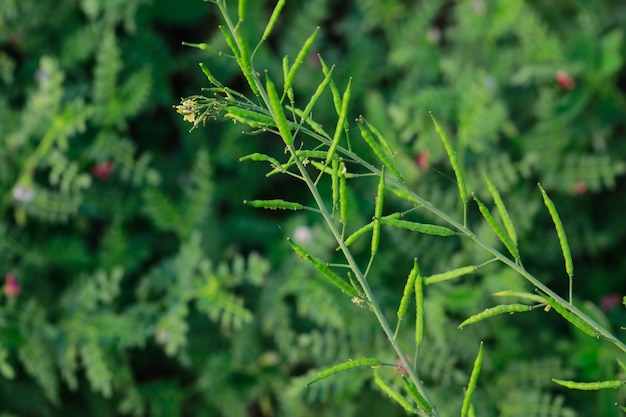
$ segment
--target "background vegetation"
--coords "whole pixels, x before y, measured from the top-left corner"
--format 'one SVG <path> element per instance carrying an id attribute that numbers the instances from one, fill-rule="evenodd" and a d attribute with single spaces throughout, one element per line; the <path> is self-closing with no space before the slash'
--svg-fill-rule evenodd
<path id="1" fill-rule="evenodd" d="M 0 409 L 3 416 L 143 415 L 162 416 L 403 415 L 370 383 L 368 373 L 340 375 L 303 391 L 303 386 L 318 369 L 354 356 L 375 356 L 394 361 L 377 323 L 314 276 L 316 272 L 294 255 L 284 237 L 291 236 L 319 257 L 332 258 L 334 243 L 317 218 L 306 214 L 258 211 L 241 204 L 244 199 L 280 197 L 305 202 L 306 193 L 286 179 L 257 181 L 266 173 L 262 166 L 237 163 L 239 157 L 257 151 L 281 153 L 282 144 L 265 136 L 244 136 L 241 125 L 218 123 L 190 132 L 171 106 L 208 84 L 196 63 L 204 61 L 223 84 L 247 88 L 232 59 L 180 46 L 181 41 L 204 42 L 225 52 L 216 8 L 196 0 L 66 1 L 10 0 L 0 3 L 0 271 L 5 280 L 0 309 Z M 345 1 L 289 1 L 269 45 L 257 58 L 257 67 L 280 73 L 283 54 L 294 56 L 316 26 L 321 28 L 314 47 L 334 69 L 339 86 L 352 77 L 352 118 L 364 112 L 401 152 L 396 159 L 411 187 L 451 213 L 459 212 L 455 179 L 428 115 L 431 110 L 453 135 L 467 171 L 468 188 L 488 200 L 481 178 L 483 169 L 495 180 L 515 218 L 526 267 L 564 295 L 568 291 L 559 245 L 535 184 L 540 181 L 556 200 L 577 264 L 573 297 L 596 319 L 620 335 L 626 316 L 620 304 L 624 291 L 622 248 L 626 227 L 623 215 L 625 103 L 623 66 L 625 6 L 619 1 L 554 2 L 508 1 Z M 618 374 L 613 348 L 564 325 L 557 315 L 542 314 L 502 317 L 457 331 L 459 321 L 493 304 L 491 292 L 526 284 L 506 269 L 493 263 L 472 279 L 427 288 L 426 340 L 420 366 L 442 415 L 457 415 L 479 340 L 487 345 L 475 406 L 479 415 L 517 416 L 619 415 L 614 402 L 625 403 L 622 392 L 613 390 L 572 395 L 552 384 L 551 377 L 585 380 L 613 379 Z M 420 255 L 422 273 L 430 274 L 484 261 L 484 254 L 457 242 L 424 240 L 398 231 L 385 231 L 371 283 L 388 313 L 393 315 L 413 257 Z M 295 97 L 310 97 L 320 80 L 319 60 L 314 52 L 306 60 L 294 86 Z M 275 3 L 250 0 L 246 29 L 251 40 L 257 40 Z M 352 190 L 350 215 L 365 221 L 372 215 L 376 184 Z M 332 123 L 334 111 L 329 99 L 326 112 L 317 109 L 316 121 Z M 362 255 L 366 261 L 369 247 L 363 242 Z"/>

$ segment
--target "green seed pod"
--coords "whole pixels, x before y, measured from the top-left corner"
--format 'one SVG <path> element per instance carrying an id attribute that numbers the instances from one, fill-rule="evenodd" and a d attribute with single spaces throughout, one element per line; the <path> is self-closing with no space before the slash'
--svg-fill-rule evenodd
<path id="1" fill-rule="evenodd" d="M 527 312 L 531 310 L 530 306 L 522 304 L 509 304 L 507 305 L 499 305 L 495 307 L 489 308 L 477 314 L 473 315 L 461 323 L 457 328 L 461 329 L 467 325 L 475 323 L 494 316 L 506 313 L 512 314 L 518 312 Z"/>
<path id="2" fill-rule="evenodd" d="M 383 364 L 381 361 L 375 358 L 362 358 L 354 360 L 350 360 L 339 364 L 320 372 L 310 381 L 306 384 L 306 388 L 314 383 L 324 379 L 332 375 L 359 367 L 368 366 L 376 368 L 382 366 Z"/>
<path id="3" fill-rule="evenodd" d="M 481 342 L 478 354 L 475 360 L 470 378 L 463 402 L 462 407 L 461 413 L 461 417 L 467 417 L 471 404 L 471 400 L 476 387 L 481 368 L 482 363 L 483 351 L 483 342 Z"/>
<path id="4" fill-rule="evenodd" d="M 298 203 L 290 202 L 279 199 L 272 200 L 254 200 L 250 201 L 244 200 L 244 204 L 249 205 L 256 208 L 263 208 L 276 210 L 277 209 L 290 210 L 294 210 L 294 211 L 303 209 L 302 205 Z"/>
<path id="5" fill-rule="evenodd" d="M 328 137 L 328 135 L 322 126 L 312 120 L 309 116 L 311 113 L 315 104 L 328 85 L 331 80 L 332 73 L 334 69 L 334 65 L 325 75 L 324 79 L 318 86 L 316 90 L 305 107 L 303 111 L 296 113 L 301 117 L 301 121 L 306 121 L 311 127 L 315 132 L 323 136 Z"/>
<path id="6" fill-rule="evenodd" d="M 460 196 L 464 204 L 466 203 L 468 199 L 465 178 L 462 168 L 458 161 L 457 155 L 446 133 L 432 113 L 430 114 L 438 134 L 443 143 L 457 180 Z"/>
<path id="7" fill-rule="evenodd" d="M 443 273 L 437 274 L 424 278 L 424 285 L 428 285 L 457 278 L 466 275 L 471 274 L 477 271 L 478 269 L 476 266 L 472 265 L 459 268 L 449 271 Z"/>
<path id="8" fill-rule="evenodd" d="M 415 338 L 415 342 L 417 347 L 421 346 L 423 340 L 424 324 L 424 308 L 423 279 L 421 275 L 418 271 L 414 285 L 415 289 L 416 313 L 416 321 Z"/>
<path id="9" fill-rule="evenodd" d="M 414 262 L 413 267 L 410 272 L 404 288 L 403 293 L 397 313 L 397 316 L 399 320 L 403 319 L 406 313 L 410 299 L 410 297 L 414 289 L 416 279 L 419 274 L 419 267 L 417 262 L 417 258 L 414 258 Z"/>
<path id="10" fill-rule="evenodd" d="M 346 167 L 343 161 L 340 163 L 339 176 L 339 193 L 340 215 L 340 221 L 343 225 L 347 224 L 348 212 L 348 197 L 346 179 Z"/>
<path id="11" fill-rule="evenodd" d="M 560 385 L 570 389 L 583 390 L 615 389 L 619 388 L 624 385 L 625 381 L 619 380 L 610 380 L 594 382 L 579 382 L 557 379 L 552 377 L 552 381 Z"/>
<path id="12" fill-rule="evenodd" d="M 565 262 L 566 271 L 569 277 L 572 278 L 574 274 L 573 264 L 570 249 L 563 225 L 559 215 L 554 204 L 540 184 L 538 184 L 543 197 L 544 202 L 551 216 L 555 226 L 562 251 Z"/>
<path id="13" fill-rule="evenodd" d="M 594 327 L 577 316 L 566 307 L 550 297 L 546 297 L 545 300 L 548 304 L 552 308 L 559 314 L 569 322 L 584 332 L 593 337 L 599 337 L 600 335 L 599 331 Z"/>
<path id="14" fill-rule="evenodd" d="M 290 239 L 287 239 L 296 253 L 302 257 L 302 258 L 311 262 L 315 269 L 328 279 L 331 283 L 339 288 L 343 292 L 352 297 L 358 296 L 358 292 L 351 286 L 329 269 L 327 265 L 321 259 L 314 257 L 309 254 L 300 246 Z"/>
<path id="15" fill-rule="evenodd" d="M 516 231 L 510 216 L 502 199 L 499 192 L 485 172 L 483 172 L 483 176 L 486 184 L 491 195 L 497 208 L 501 218 L 504 226 L 509 236 L 513 242 L 516 247 L 518 246 L 518 240 Z"/>
<path id="16" fill-rule="evenodd" d="M 382 379 L 376 371 L 374 381 L 377 386 L 386 394 L 403 408 L 410 414 L 415 414 L 415 410 L 413 406 L 401 395 L 395 391 L 388 385 Z"/>
<path id="17" fill-rule="evenodd" d="M 238 3 L 238 14 L 239 22 L 243 22 L 245 19 L 247 8 L 247 0 L 239 0 Z"/>
<path id="18" fill-rule="evenodd" d="M 349 101 L 350 101 L 350 95 L 351 83 L 352 79 L 350 78 L 347 86 L 342 97 L 342 104 L 338 120 L 333 138 L 327 154 L 326 164 L 328 164 L 335 152 L 341 137 L 347 117 Z"/>
<path id="19" fill-rule="evenodd" d="M 272 81 L 267 76 L 266 83 L 266 88 L 269 99 L 272 114 L 279 130 L 280 135 L 287 147 L 291 147 L 293 144 L 293 138 L 291 134 L 290 127 L 288 123 L 275 87 Z"/>
<path id="20" fill-rule="evenodd" d="M 402 177 L 391 159 L 384 151 L 366 128 L 360 123 L 358 124 L 362 137 L 368 145 L 384 165 L 399 179 L 403 182 Z"/>
<path id="21" fill-rule="evenodd" d="M 289 70 L 285 78 L 285 83 L 284 87 L 285 91 L 289 90 L 292 86 L 298 71 L 305 59 L 315 40 L 316 36 L 320 29 L 319 25 L 304 43 L 295 60 L 293 64 Z"/>
<path id="22" fill-rule="evenodd" d="M 426 400 L 419 392 L 413 383 L 403 376 L 403 379 L 405 384 L 405 388 L 410 397 L 411 397 L 419 408 L 427 413 L 432 413 L 432 407 Z"/>
<path id="23" fill-rule="evenodd" d="M 336 209 L 339 205 L 339 159 L 333 159 L 331 166 L 332 171 L 331 180 L 332 203 L 333 217 Z"/>
<path id="24" fill-rule="evenodd" d="M 242 157 L 238 160 L 241 162 L 249 160 L 259 162 L 268 162 L 277 167 L 281 164 L 274 158 L 270 156 L 264 154 L 258 153 L 254 153 Z"/>
<path id="25" fill-rule="evenodd" d="M 546 302 L 545 298 L 541 296 L 536 294 L 508 290 L 506 291 L 502 291 L 494 293 L 493 296 L 506 297 L 512 297 L 541 304 Z"/>
<path id="26" fill-rule="evenodd" d="M 336 112 L 339 113 L 342 106 L 341 96 L 338 89 L 337 89 L 336 85 L 330 76 L 332 69 L 329 69 L 322 57 L 318 53 L 318 58 L 322 67 L 323 74 L 328 78 L 333 98 L 333 102 Z"/>
<path id="27" fill-rule="evenodd" d="M 235 41 L 231 35 L 224 27 L 220 25 L 219 28 L 222 33 L 229 48 L 233 53 L 236 59 L 240 59 L 240 51 Z"/>
<path id="28" fill-rule="evenodd" d="M 270 35 L 277 21 L 281 11 L 285 4 L 287 0 L 278 0 L 278 1 L 263 32 L 262 39 L 263 41 L 267 39 Z"/>
<path id="29" fill-rule="evenodd" d="M 265 126 L 275 126 L 276 124 L 273 118 L 265 114 L 250 110 L 239 107 L 229 106 L 224 109 L 226 113 L 224 117 L 233 119 L 241 123 L 246 124 L 254 128 L 257 128 Z"/>
<path id="30" fill-rule="evenodd" d="M 473 192 L 472 196 L 478 206 L 481 213 L 491 228 L 502 242 L 514 258 L 517 259 L 519 258 L 519 253 L 517 247 L 509 236 L 495 219 L 489 210 Z"/>
<path id="31" fill-rule="evenodd" d="M 416 206 L 423 206 L 422 202 L 412 195 L 406 190 L 393 187 L 392 186 L 389 190 L 395 195 L 402 200 L 408 201 Z"/>
<path id="32" fill-rule="evenodd" d="M 417 232 L 425 234 L 441 236 L 450 236 L 454 235 L 454 231 L 453 231 L 447 227 L 429 224 L 422 224 L 420 223 L 402 220 L 398 220 L 383 218 L 381 218 L 382 223 L 389 226 L 406 229 Z"/>
<path id="33" fill-rule="evenodd" d="M 218 87 L 222 87 L 222 85 L 213 75 L 206 66 L 205 64 L 201 63 L 199 65 L 202 71 L 210 82 L 214 85 Z"/>
<path id="34" fill-rule="evenodd" d="M 384 199 L 385 183 L 385 176 L 384 167 L 382 168 L 379 183 L 377 189 L 377 195 L 375 201 L 374 226 L 372 235 L 371 248 L 371 252 L 372 256 L 376 254 L 379 246 L 380 238 L 380 233 L 381 223 L 380 219 L 382 215 Z"/>

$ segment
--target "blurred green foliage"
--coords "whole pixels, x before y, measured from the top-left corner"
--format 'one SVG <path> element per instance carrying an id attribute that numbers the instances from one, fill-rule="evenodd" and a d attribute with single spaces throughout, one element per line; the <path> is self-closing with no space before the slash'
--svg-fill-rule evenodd
<path id="1" fill-rule="evenodd" d="M 222 83 L 246 90 L 233 59 L 180 46 L 181 41 L 206 42 L 217 50 L 226 51 L 215 8 L 197 0 L 68 1 L 4 0 L 0 5 L 0 272 L 6 281 L 0 305 L 0 412 L 3 416 L 144 415 L 156 416 L 402 415 L 357 372 L 302 389 L 317 369 L 360 355 L 393 360 L 378 325 L 357 306 L 348 304 L 291 251 L 284 236 L 296 236 L 316 256 L 332 258 L 335 246 L 317 218 L 307 215 L 255 211 L 240 202 L 245 199 L 282 197 L 301 202 L 305 193 L 286 180 L 264 180 L 262 167 L 237 163 L 238 157 L 256 151 L 281 152 L 281 142 L 242 135 L 240 125 L 216 124 L 191 132 L 170 106 L 207 84 L 196 64 L 204 61 Z M 486 170 L 501 191 L 517 225 L 525 265 L 555 288 L 567 289 L 558 242 L 535 185 L 539 181 L 555 198 L 578 265 L 573 292 L 595 318 L 618 333 L 626 314 L 610 297 L 624 293 L 622 244 L 626 229 L 621 207 L 625 165 L 624 37 L 626 8 L 620 1 L 535 2 L 518 0 L 412 1 L 407 0 L 289 1 L 268 46 L 258 52 L 256 65 L 279 75 L 283 54 L 293 57 L 316 26 L 321 27 L 314 49 L 336 67 L 334 75 L 341 87 L 352 77 L 353 117 L 364 112 L 398 150 L 397 162 L 413 188 L 451 213 L 458 211 L 456 184 L 427 112 L 433 111 L 452 133 L 468 176 L 468 188 L 489 201 L 480 176 Z M 572 395 L 551 384 L 551 377 L 597 380 L 615 377 L 614 351 L 544 314 L 499 318 L 458 331 L 456 325 L 466 317 L 493 304 L 491 292 L 526 284 L 502 267 L 490 264 L 475 279 L 429 287 L 426 296 L 426 349 L 421 354 L 421 368 L 443 416 L 457 414 L 477 345 L 485 339 L 486 352 L 475 402 L 478 415 L 531 416 L 617 415 L 614 402 L 624 403 L 623 393 L 612 390 L 593 395 Z M 482 262 L 486 256 L 468 244 L 427 240 L 394 230 L 385 232 L 371 283 L 389 315 L 393 315 L 413 258 L 418 255 L 424 275 Z M 311 52 L 293 85 L 296 99 L 310 96 L 320 81 L 319 60 Z M 250 0 L 246 27 L 251 42 L 259 39 L 274 3 Z M 351 189 L 351 216 L 367 219 L 374 205 L 375 186 Z M 335 120 L 331 101 L 314 117 L 322 123 Z M 353 144 L 358 152 L 369 153 L 362 144 Z"/>

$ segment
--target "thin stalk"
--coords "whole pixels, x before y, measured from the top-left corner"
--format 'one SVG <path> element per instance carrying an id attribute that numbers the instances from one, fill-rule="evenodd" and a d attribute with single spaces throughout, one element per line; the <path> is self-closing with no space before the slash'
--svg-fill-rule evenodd
<path id="1" fill-rule="evenodd" d="M 395 351 L 398 357 L 404 364 L 411 380 L 425 400 L 433 406 L 432 416 L 438 416 L 435 406 L 429 398 L 427 393 L 414 368 L 408 365 L 410 362 L 394 336 L 394 334 L 377 301 L 364 275 L 352 255 L 350 249 L 346 246 L 336 225 L 314 183 L 300 160 L 297 157 L 295 160 L 297 167 L 301 174 L 319 208 L 322 215 L 348 263 L 353 271 L 367 298 L 373 311 L 388 339 Z M 295 155 L 295 148 L 290 144 L 288 147 L 289 152 Z"/>

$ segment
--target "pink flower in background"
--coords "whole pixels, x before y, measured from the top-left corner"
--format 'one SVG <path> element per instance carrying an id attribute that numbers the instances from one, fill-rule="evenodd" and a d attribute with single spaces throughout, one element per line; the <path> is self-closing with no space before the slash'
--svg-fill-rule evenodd
<path id="1" fill-rule="evenodd" d="M 605 311 L 609 311 L 622 302 L 622 296 L 619 294 L 614 293 L 614 294 L 607 295 L 601 298 L 601 308 Z"/>
<path id="2" fill-rule="evenodd" d="M 562 89 L 567 90 L 571 90 L 575 88 L 576 84 L 574 79 L 566 72 L 562 70 L 558 70 L 555 76 L 556 83 L 557 82 Z"/>
<path id="3" fill-rule="evenodd" d="M 112 162 L 107 161 L 96 164 L 92 169 L 92 174 L 96 177 L 104 181 L 108 180 L 114 167 Z"/>
<path id="4" fill-rule="evenodd" d="M 423 150 L 414 158 L 420 170 L 426 172 L 429 168 L 429 156 L 430 152 L 428 149 L 424 150 Z"/>
<path id="5" fill-rule="evenodd" d="M 578 181 L 575 185 L 574 190 L 574 194 L 577 195 L 582 195 L 588 192 L 588 185 L 583 181 Z"/>
<path id="6" fill-rule="evenodd" d="M 21 286 L 17 281 L 14 274 L 10 272 L 5 274 L 5 281 L 4 292 L 7 297 L 13 297 L 17 295 L 21 292 Z"/>
<path id="7" fill-rule="evenodd" d="M 396 364 L 398 367 L 395 372 L 396 372 L 396 374 L 407 376 L 408 375 L 408 371 L 406 369 L 402 360 L 398 359 L 397 358 Z"/>

